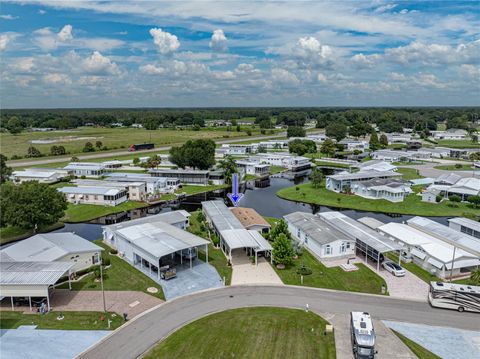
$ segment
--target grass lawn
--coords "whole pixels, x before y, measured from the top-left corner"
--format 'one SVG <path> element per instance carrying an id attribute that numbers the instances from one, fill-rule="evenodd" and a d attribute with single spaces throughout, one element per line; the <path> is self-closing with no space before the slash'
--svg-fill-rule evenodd
<path id="1" fill-rule="evenodd" d="M 423 347 L 415 342 L 404 336 L 398 332 L 394 330 L 392 330 L 393 333 L 398 336 L 401 341 L 420 359 L 441 359 L 441 358 Z"/>
<path id="2" fill-rule="evenodd" d="M 227 259 L 221 250 L 214 247 L 210 242 L 208 250 L 208 263 L 215 267 L 221 278 L 225 278 L 225 284 L 230 286 L 232 274 L 232 267 L 228 265 Z M 203 238 L 208 239 L 208 234 L 205 226 L 202 227 L 197 217 L 201 210 L 198 210 L 191 213 L 190 222 L 190 226 L 188 227 L 188 231 Z M 204 261 L 206 260 L 204 251 L 199 248 L 199 259 Z"/>
<path id="3" fill-rule="evenodd" d="M 460 165 L 459 169 L 456 165 L 441 165 L 433 167 L 435 168 L 435 169 L 451 171 L 471 171 L 475 169 L 472 165 L 468 164 L 460 164 Z"/>
<path id="4" fill-rule="evenodd" d="M 381 294 L 381 288 L 383 284 L 387 288 L 385 281 L 373 271 L 363 264 L 359 263 L 355 265 L 360 269 L 352 272 L 346 272 L 339 267 L 327 268 L 310 253 L 304 248 L 302 256 L 295 260 L 293 265 L 284 269 L 277 269 L 274 265 L 273 267 L 283 282 L 288 285 L 302 285 L 300 276 L 296 271 L 303 265 L 312 270 L 312 274 L 304 277 L 303 286 L 333 289 L 338 290 L 376 294 Z"/>
<path id="5" fill-rule="evenodd" d="M 329 323 L 312 312 L 307 312 L 297 309 L 266 307 L 254 307 L 250 308 L 235 309 L 213 314 L 188 324 L 172 334 L 145 355 L 146 359 L 161 358 L 177 359 L 218 358 L 232 358 L 239 359 L 243 358 L 298 359 L 320 358 L 325 359 L 332 359 L 336 358 L 335 342 L 333 333 L 324 334 L 325 325 Z"/>
<path id="6" fill-rule="evenodd" d="M 432 274 L 426 270 L 422 268 L 416 264 L 412 262 L 409 263 L 401 262 L 401 266 L 418 277 L 424 281 L 429 284 L 432 281 L 438 281 L 443 282 L 443 280 Z M 396 263 L 398 263 L 398 254 L 392 253 L 387 253 L 386 256 L 390 259 Z"/>
<path id="7" fill-rule="evenodd" d="M 24 239 L 33 235 L 33 229 L 27 229 L 16 227 L 9 226 L 5 227 L 0 227 L 0 244 L 2 245 L 11 242 L 19 240 Z M 58 222 L 49 226 L 42 227 L 36 232 L 39 233 L 49 232 L 61 228 L 65 225 L 61 222 Z"/>
<path id="8" fill-rule="evenodd" d="M 402 174 L 404 180 L 408 180 L 424 178 L 424 177 L 419 174 L 418 170 L 411 168 L 399 167 L 398 169 L 397 167 L 397 172 Z"/>
<path id="9" fill-rule="evenodd" d="M 384 200 L 378 200 L 366 199 L 359 196 L 342 194 L 327 190 L 323 187 L 319 188 L 315 188 L 309 183 L 302 184 L 282 189 L 277 192 L 277 196 L 289 200 L 299 202 L 321 205 L 332 207 L 352 209 L 366 211 L 426 216 L 449 216 L 474 217 L 480 212 L 468 203 L 459 203 L 457 207 L 449 206 L 447 201 L 439 203 L 432 203 L 422 202 L 420 196 L 412 194 L 407 197 L 403 202 L 395 203 Z"/>
<path id="10" fill-rule="evenodd" d="M 278 166 L 273 165 L 269 167 L 269 172 L 271 175 L 281 173 L 287 171 L 287 169 L 283 167 L 279 166 Z"/>
<path id="11" fill-rule="evenodd" d="M 147 206 L 147 204 L 142 202 L 127 201 L 115 206 L 108 206 L 85 204 L 80 204 L 76 205 L 69 203 L 63 219 L 61 219 L 65 222 L 69 222 L 73 223 L 78 222 L 83 222 L 95 219 L 104 216 L 111 214 L 117 213 Z"/>
<path id="12" fill-rule="evenodd" d="M 161 286 L 128 263 L 124 260 L 117 256 L 109 253 L 110 247 L 105 244 L 100 239 L 93 242 L 105 249 L 103 256 L 109 256 L 112 265 L 104 271 L 104 289 L 110 291 L 141 291 L 159 298 L 165 300 Z M 101 286 L 99 282 L 95 282 L 93 274 L 89 274 L 77 282 L 72 282 L 72 290 L 101 290 Z M 160 291 L 154 294 L 149 293 L 145 290 L 149 287 L 154 287 Z M 62 288 L 68 288 L 68 282 L 58 287 Z"/>
<path id="13" fill-rule="evenodd" d="M 330 162 L 326 161 L 316 160 L 315 162 L 316 166 L 323 166 L 334 167 L 343 168 L 347 169 L 351 167 L 351 165 L 343 163 Z"/>
<path id="14" fill-rule="evenodd" d="M 209 185 L 205 186 L 195 185 L 183 185 L 182 188 L 177 189 L 177 193 L 186 193 L 186 195 L 193 195 L 197 194 L 211 191 L 224 188 L 229 187 L 229 185 Z"/>
<path id="15" fill-rule="evenodd" d="M 480 143 L 474 143 L 469 139 L 465 140 L 438 140 L 438 144 L 437 146 L 453 148 L 461 149 L 466 148 L 480 148 Z"/>
<path id="16" fill-rule="evenodd" d="M 63 320 L 57 320 L 58 312 L 53 311 L 43 315 L 35 313 L 29 314 L 24 314 L 20 312 L 1 311 L 0 314 L 0 329 L 15 329 L 22 325 L 37 325 L 38 329 L 76 330 L 108 330 L 108 325 L 107 320 L 111 319 L 111 330 L 116 329 L 124 323 L 122 316 L 114 313 L 92 312 L 74 312 L 66 311 L 61 313 L 65 316 Z"/>

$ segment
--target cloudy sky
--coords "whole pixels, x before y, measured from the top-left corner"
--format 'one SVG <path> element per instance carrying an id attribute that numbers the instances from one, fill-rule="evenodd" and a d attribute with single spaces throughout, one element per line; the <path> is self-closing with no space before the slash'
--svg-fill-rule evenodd
<path id="1" fill-rule="evenodd" d="M 223 2 L 187 1 L 37 1 L 3 1 L 0 10 L 1 108 L 88 107 L 328 106 L 397 106 L 480 105 L 480 2 L 438 1 L 421 2 L 401 1 L 351 1 L 309 2 L 229 1 Z"/>

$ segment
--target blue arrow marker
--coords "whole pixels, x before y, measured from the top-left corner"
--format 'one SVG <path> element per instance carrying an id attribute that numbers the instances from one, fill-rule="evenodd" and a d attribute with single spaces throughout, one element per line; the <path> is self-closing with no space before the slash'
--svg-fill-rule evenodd
<path id="1" fill-rule="evenodd" d="M 228 193 L 227 195 L 232 202 L 233 206 L 237 206 L 239 201 L 240 201 L 243 196 L 243 194 L 238 192 L 238 175 L 239 174 L 236 173 L 232 174 L 232 193 Z"/>

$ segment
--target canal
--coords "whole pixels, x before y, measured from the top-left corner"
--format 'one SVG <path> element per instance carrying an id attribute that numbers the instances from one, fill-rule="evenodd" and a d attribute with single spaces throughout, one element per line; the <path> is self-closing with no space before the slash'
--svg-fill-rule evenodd
<path id="1" fill-rule="evenodd" d="M 336 208 L 292 202 L 280 198 L 275 194 L 281 189 L 303 182 L 307 177 L 287 178 L 279 174 L 268 179 L 257 181 L 251 181 L 243 186 L 242 191 L 244 195 L 240 202 L 239 206 L 253 208 L 263 216 L 280 218 L 289 213 L 297 211 L 315 213 L 335 210 L 340 211 L 352 218 L 356 219 L 367 216 L 377 219 L 383 222 L 403 222 L 414 216 L 371 212 Z M 201 207 L 201 202 L 206 200 L 219 199 L 227 200 L 228 190 L 220 190 L 188 197 L 176 203 L 167 205 L 163 204 L 102 217 L 87 223 L 66 223 L 64 227 L 53 232 L 73 232 L 89 240 L 95 240 L 102 236 L 102 226 L 127 220 L 139 218 L 150 215 L 180 209 L 184 209 L 188 211 L 193 211 Z M 438 222 L 448 225 L 447 217 L 428 217 Z"/>

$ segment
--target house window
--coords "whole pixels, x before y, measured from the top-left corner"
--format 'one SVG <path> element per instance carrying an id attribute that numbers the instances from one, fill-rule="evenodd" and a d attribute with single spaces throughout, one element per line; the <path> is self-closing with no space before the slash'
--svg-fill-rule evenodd
<path id="1" fill-rule="evenodd" d="M 309 239 L 307 234 L 306 236 L 305 234 L 305 244 L 308 244 L 308 239 Z"/>
<path id="2" fill-rule="evenodd" d="M 332 249 L 330 245 L 326 245 L 325 248 L 325 255 L 329 255 L 332 254 Z"/>
<path id="3" fill-rule="evenodd" d="M 346 244 L 346 248 L 349 249 L 350 249 L 350 242 L 347 242 Z"/>
<path id="4" fill-rule="evenodd" d="M 340 253 L 344 253 L 346 250 L 346 243 L 344 242 L 342 242 L 340 249 Z"/>
<path id="5" fill-rule="evenodd" d="M 301 232 L 299 228 L 297 231 L 297 238 L 301 238 Z"/>

